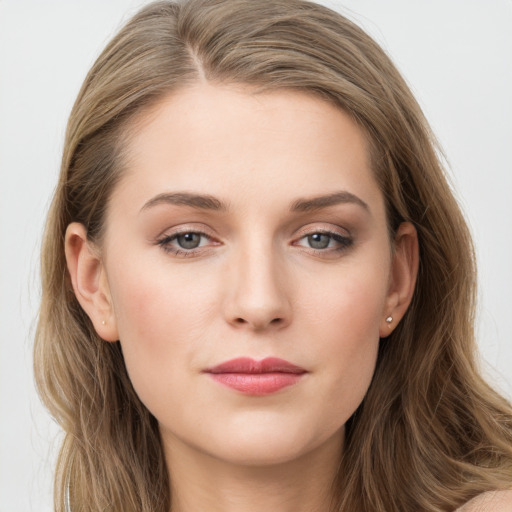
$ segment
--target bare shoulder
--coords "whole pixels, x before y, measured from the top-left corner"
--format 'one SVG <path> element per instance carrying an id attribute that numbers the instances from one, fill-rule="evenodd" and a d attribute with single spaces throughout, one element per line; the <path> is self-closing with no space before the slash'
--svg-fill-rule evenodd
<path id="1" fill-rule="evenodd" d="M 487 492 L 480 495 L 470 501 L 456 511 L 457 512 L 512 512 L 512 489 L 510 490 Z"/>

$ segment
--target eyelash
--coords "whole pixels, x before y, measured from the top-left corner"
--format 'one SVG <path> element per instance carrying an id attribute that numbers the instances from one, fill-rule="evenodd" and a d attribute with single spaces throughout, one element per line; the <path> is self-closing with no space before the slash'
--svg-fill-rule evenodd
<path id="1" fill-rule="evenodd" d="M 203 238 L 210 240 L 214 239 L 211 236 L 201 231 L 193 230 L 184 230 L 182 231 L 176 232 L 171 235 L 167 235 L 157 241 L 157 245 L 161 246 L 164 251 L 175 256 L 182 257 L 188 257 L 199 256 L 201 251 L 201 247 L 188 250 L 187 249 L 174 247 L 170 244 L 174 241 L 179 237 L 190 234 L 197 235 Z"/>
<path id="2" fill-rule="evenodd" d="M 330 253 L 339 253 L 349 248 L 353 243 L 353 239 L 349 236 L 340 235 L 339 233 L 323 229 L 318 229 L 304 234 L 293 243 L 293 245 L 301 247 L 311 253 L 318 255 L 325 256 Z M 178 257 L 193 257 L 200 256 L 203 251 L 201 246 L 190 249 L 178 248 L 171 245 L 178 237 L 186 235 L 198 235 L 212 241 L 213 237 L 201 231 L 187 230 L 183 230 L 163 237 L 156 242 L 165 252 Z M 336 248 L 328 247 L 321 249 L 316 249 L 312 247 L 306 247 L 301 245 L 297 245 L 297 242 L 314 235 L 325 235 L 330 237 L 329 244 L 333 240 L 340 245 Z M 218 242 L 216 245 L 220 245 Z"/>
<path id="3" fill-rule="evenodd" d="M 337 247 L 329 247 L 321 249 L 317 249 L 312 247 L 307 247 L 300 245 L 299 246 L 311 253 L 311 252 L 316 255 L 325 256 L 333 253 L 337 254 L 346 250 L 353 244 L 353 239 L 349 236 L 342 235 L 336 232 L 324 229 L 318 229 L 304 234 L 297 240 L 300 241 L 314 235 L 324 235 L 330 237 L 329 244 L 333 241 L 337 243 Z"/>

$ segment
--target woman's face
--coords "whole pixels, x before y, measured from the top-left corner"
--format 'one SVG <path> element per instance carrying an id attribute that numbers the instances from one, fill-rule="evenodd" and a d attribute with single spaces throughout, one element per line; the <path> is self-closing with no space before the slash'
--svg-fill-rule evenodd
<path id="1" fill-rule="evenodd" d="M 144 119 L 129 142 L 126 170 L 109 203 L 102 256 L 100 290 L 110 308 L 90 314 L 102 338 L 120 341 L 129 375 L 137 394 L 158 421 L 166 449 L 184 449 L 232 462 L 254 464 L 283 462 L 329 446 L 333 451 L 341 447 L 344 424 L 361 402 L 369 386 L 375 367 L 379 337 L 389 334 L 406 307 L 402 297 L 407 264 L 400 250 L 394 253 L 388 233 L 383 197 L 371 173 L 364 134 L 346 114 L 320 99 L 298 92 L 274 92 L 255 95 L 249 88 L 197 85 L 167 97 Z"/>

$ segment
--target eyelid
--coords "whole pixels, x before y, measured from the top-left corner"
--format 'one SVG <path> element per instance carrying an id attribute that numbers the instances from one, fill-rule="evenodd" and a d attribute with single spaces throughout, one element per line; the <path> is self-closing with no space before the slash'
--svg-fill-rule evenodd
<path id="1" fill-rule="evenodd" d="M 155 239 L 154 243 L 162 248 L 165 252 L 178 257 L 190 257 L 199 256 L 212 247 L 212 246 L 221 245 L 221 243 L 209 232 L 212 231 L 202 224 L 200 228 L 196 225 L 180 225 L 175 228 L 169 228 L 165 230 L 159 235 Z M 199 235 L 208 239 L 210 243 L 209 244 L 189 249 L 174 247 L 171 243 L 181 235 L 187 234 L 191 233 Z"/>
<path id="2" fill-rule="evenodd" d="M 315 233 L 334 234 L 346 238 L 353 238 L 349 230 L 345 228 L 331 224 L 319 223 L 311 223 L 307 225 L 300 228 L 294 238 L 296 240 Z"/>
<path id="3" fill-rule="evenodd" d="M 187 224 L 165 229 L 155 240 L 155 244 L 160 246 L 165 251 L 176 256 L 187 257 L 200 256 L 214 246 L 224 245 L 215 236 L 210 233 L 211 230 L 206 226 L 188 225 Z M 330 224 L 319 224 L 311 223 L 298 230 L 291 243 L 292 246 L 300 247 L 310 253 L 326 256 L 329 253 L 335 253 L 348 249 L 353 243 L 353 238 L 348 230 L 344 228 Z M 317 249 L 313 247 L 307 247 L 298 243 L 303 239 L 314 234 L 323 234 L 331 237 L 338 247 L 328 247 L 321 249 Z M 196 234 L 207 239 L 210 243 L 189 249 L 176 247 L 171 244 L 180 236 L 187 233 Z"/>
<path id="4" fill-rule="evenodd" d="M 166 238 L 186 233 L 196 233 L 204 235 L 210 238 L 216 238 L 212 231 L 207 225 L 200 223 L 190 223 L 188 224 L 178 224 L 174 226 L 168 226 L 163 230 L 155 237 L 155 241 L 161 240 L 162 238 Z"/>
<path id="5" fill-rule="evenodd" d="M 298 247 L 308 253 L 322 257 L 333 257 L 344 251 L 349 249 L 353 244 L 353 238 L 348 230 L 331 224 L 327 225 L 312 224 L 308 224 L 308 226 L 301 228 L 295 237 L 291 245 Z M 338 245 L 334 247 L 328 247 L 320 249 L 299 244 L 300 241 L 314 234 L 321 234 L 329 236 Z"/>

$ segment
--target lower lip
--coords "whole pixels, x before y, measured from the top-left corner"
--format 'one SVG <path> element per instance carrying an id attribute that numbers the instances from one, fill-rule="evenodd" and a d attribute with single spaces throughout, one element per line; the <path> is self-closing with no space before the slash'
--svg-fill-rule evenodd
<path id="1" fill-rule="evenodd" d="M 301 378 L 303 374 L 276 372 L 274 373 L 248 374 L 230 373 L 209 374 L 212 379 L 226 386 L 248 395 L 261 396 L 274 393 L 282 389 L 296 384 Z"/>

